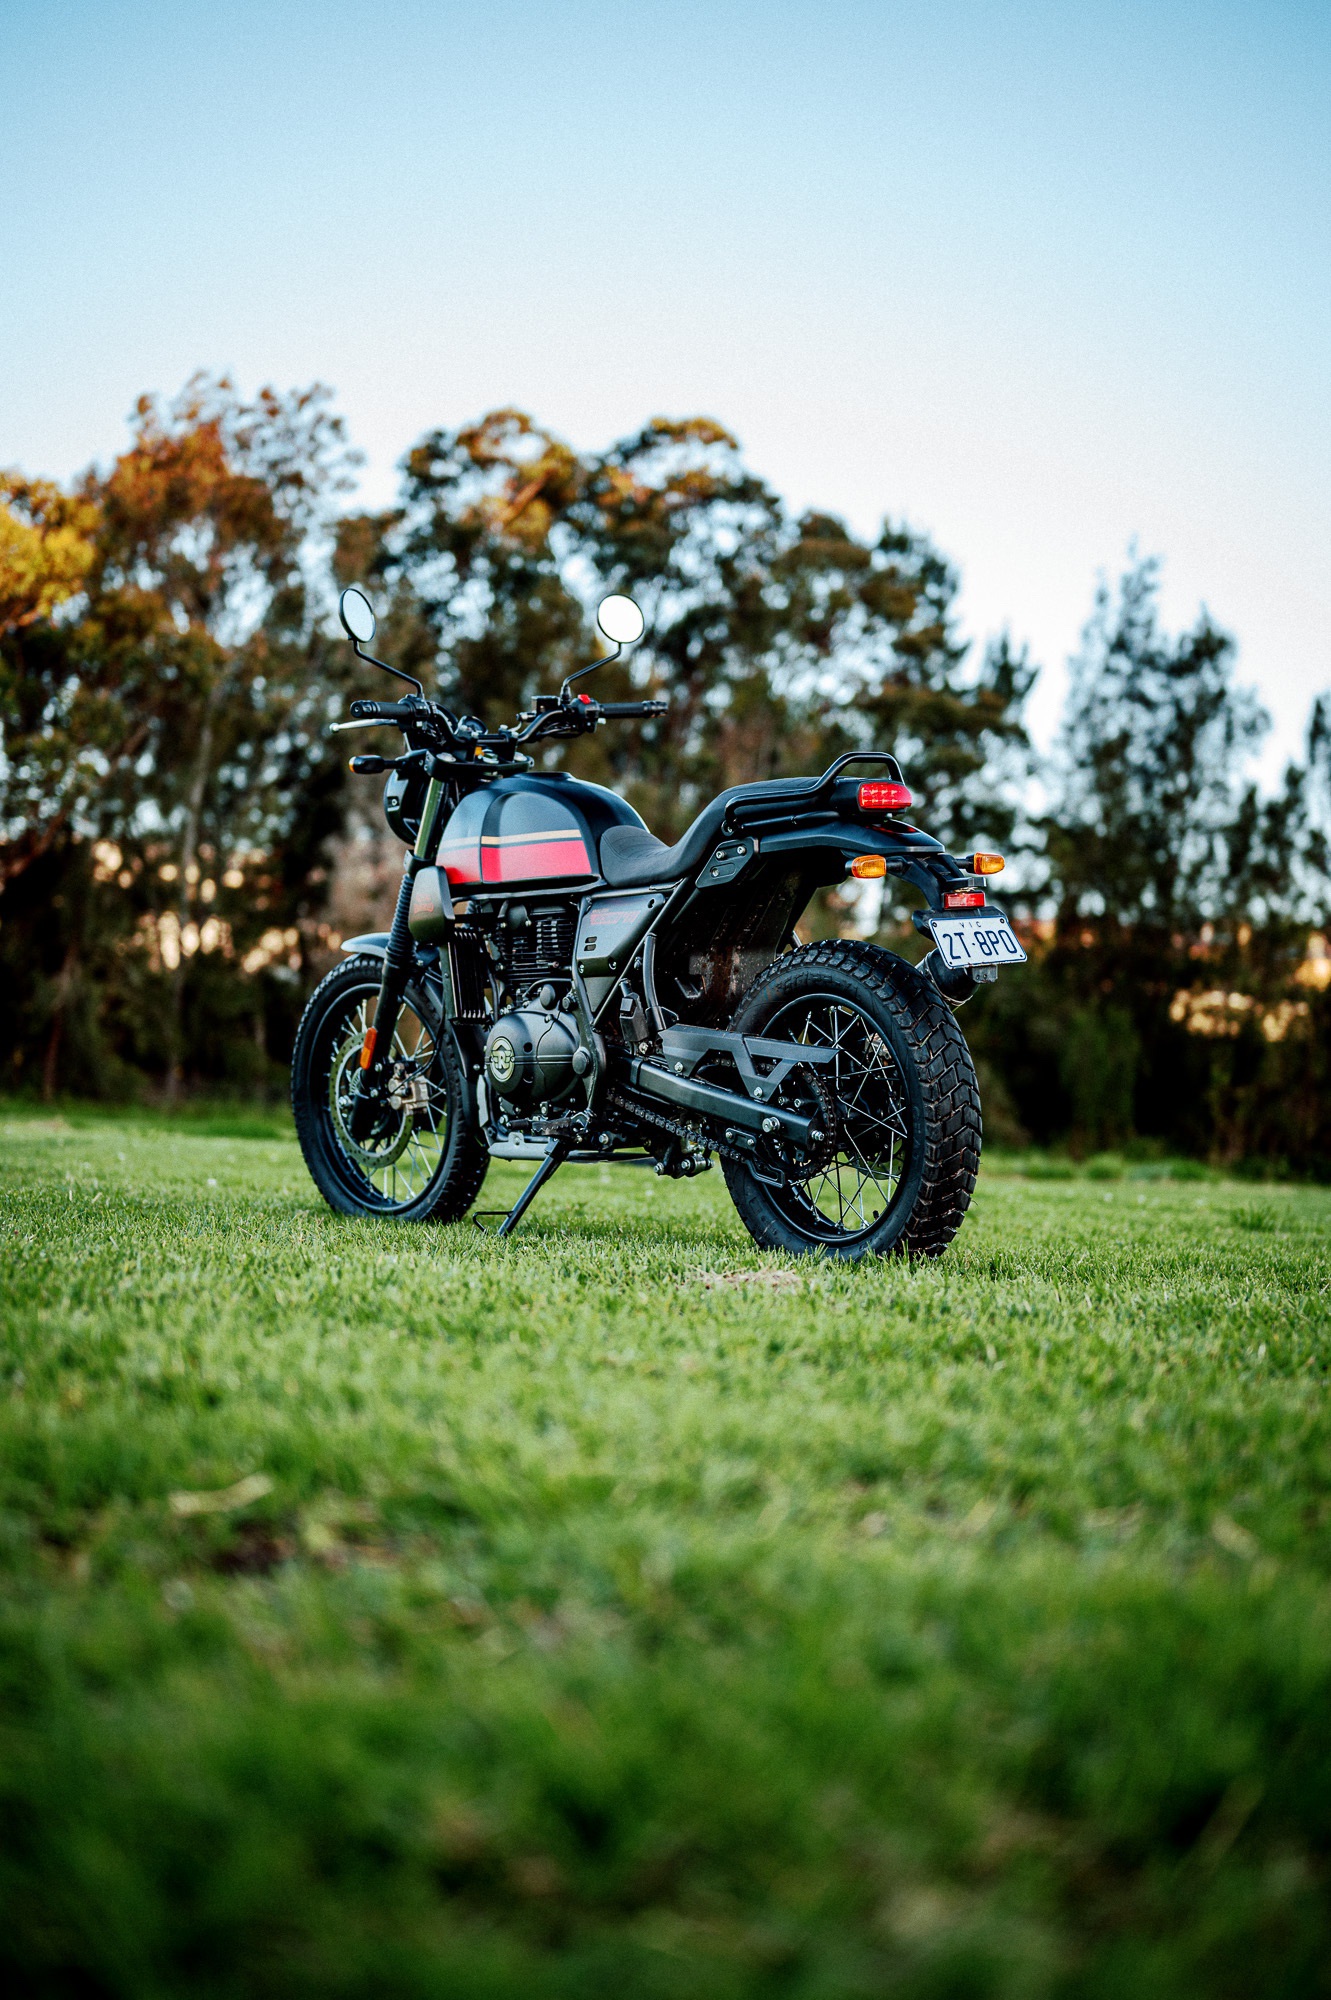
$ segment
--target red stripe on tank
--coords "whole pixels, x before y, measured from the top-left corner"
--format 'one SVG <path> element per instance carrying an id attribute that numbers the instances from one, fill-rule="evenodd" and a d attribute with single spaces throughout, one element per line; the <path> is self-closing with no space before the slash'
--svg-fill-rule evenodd
<path id="1" fill-rule="evenodd" d="M 477 841 L 473 838 L 450 843 L 441 841 L 436 858 L 436 864 L 442 867 L 450 884 L 458 885 L 477 882 L 482 879 L 479 864 L 479 853 Z"/>
<path id="2" fill-rule="evenodd" d="M 482 879 L 487 883 L 505 883 L 533 879 L 592 874 L 585 845 L 580 834 L 574 831 L 550 836 L 484 838 L 481 851 Z"/>

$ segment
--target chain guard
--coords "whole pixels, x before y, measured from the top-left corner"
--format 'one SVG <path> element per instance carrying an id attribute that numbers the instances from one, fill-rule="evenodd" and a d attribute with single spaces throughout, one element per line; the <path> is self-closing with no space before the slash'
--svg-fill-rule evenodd
<path id="1" fill-rule="evenodd" d="M 793 1078 L 808 1079 L 818 1103 L 823 1140 L 808 1153 L 791 1158 L 785 1147 L 767 1140 L 754 1149 L 738 1146 L 704 1124 L 677 1119 L 639 1098 L 612 1086 L 606 1096 L 607 1113 L 618 1112 L 639 1123 L 666 1133 L 690 1149 L 695 1149 L 700 1128 L 705 1146 L 719 1156 L 744 1165 L 761 1180 L 778 1184 L 801 1183 L 815 1176 L 835 1158 L 839 1142 L 840 1122 L 835 1093 L 818 1070 L 798 1068 L 781 1088 L 783 1096 Z"/>

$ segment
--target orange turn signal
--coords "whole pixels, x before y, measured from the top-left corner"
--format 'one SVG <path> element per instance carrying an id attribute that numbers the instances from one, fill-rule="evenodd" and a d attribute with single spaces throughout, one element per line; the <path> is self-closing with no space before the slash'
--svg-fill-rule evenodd
<path id="1" fill-rule="evenodd" d="M 882 878 L 888 873 L 884 856 L 873 854 L 858 856 L 851 864 L 850 873 L 855 879 L 865 880 Z"/>
<path id="2" fill-rule="evenodd" d="M 968 872 L 984 876 L 995 875 L 1003 871 L 1005 864 L 1004 856 L 989 852 L 977 852 L 968 858 Z"/>

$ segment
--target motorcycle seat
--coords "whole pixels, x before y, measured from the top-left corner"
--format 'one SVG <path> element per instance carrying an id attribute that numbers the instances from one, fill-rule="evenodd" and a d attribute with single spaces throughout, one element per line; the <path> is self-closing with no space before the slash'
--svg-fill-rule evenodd
<path id="1" fill-rule="evenodd" d="M 678 881 L 700 869 L 723 832 L 728 813 L 738 802 L 751 800 L 756 804 L 779 804 L 788 798 L 795 805 L 819 788 L 821 780 L 810 778 L 760 781 L 727 789 L 703 809 L 679 841 L 671 847 L 642 827 L 618 825 L 606 828 L 599 842 L 600 871 L 609 887 L 626 888 Z"/>

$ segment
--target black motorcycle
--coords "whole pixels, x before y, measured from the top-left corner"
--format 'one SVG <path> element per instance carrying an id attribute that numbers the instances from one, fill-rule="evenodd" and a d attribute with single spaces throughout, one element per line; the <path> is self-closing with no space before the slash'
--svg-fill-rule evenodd
<path id="1" fill-rule="evenodd" d="M 354 772 L 387 772 L 385 816 L 409 851 L 391 930 L 346 941 L 347 958 L 313 992 L 296 1037 L 291 1084 L 297 1132 L 314 1181 L 335 1211 L 413 1220 L 460 1220 L 474 1205 L 491 1158 L 533 1162 L 533 1177 L 496 1232 L 506 1236 L 562 1162 L 617 1161 L 690 1177 L 720 1160 L 736 1210 L 757 1244 L 789 1252 L 941 1254 L 958 1229 L 976 1180 L 982 1132 L 975 1072 L 953 1009 L 1024 953 L 1004 915 L 986 903 L 983 879 L 1004 865 L 995 854 L 956 858 L 900 816 L 912 803 L 894 757 L 866 750 L 839 757 L 822 775 L 740 784 L 715 798 L 672 847 L 657 839 L 625 800 L 597 785 L 533 768 L 530 746 L 589 733 L 608 720 L 662 715 L 661 701 L 599 703 L 572 688 L 597 662 L 494 732 L 427 699 L 420 682 L 364 652 L 377 630 L 369 599 L 353 588 L 341 596 L 341 622 L 359 655 L 411 684 L 400 702 L 354 701 L 342 729 L 393 724 L 406 738 L 404 754 L 354 756 Z M 919 967 L 862 940 L 795 945 L 794 926 L 818 887 L 891 875 L 913 883 L 927 902 L 914 920 L 933 948 Z M 597 612 L 613 658 L 643 635 L 643 616 L 631 599 L 614 595 Z M 865 781 L 850 770 L 866 763 L 885 771 Z"/>

